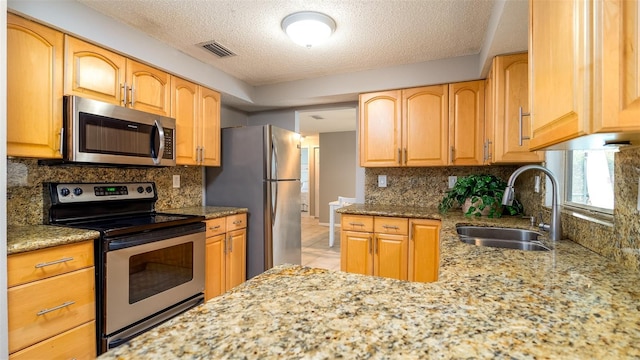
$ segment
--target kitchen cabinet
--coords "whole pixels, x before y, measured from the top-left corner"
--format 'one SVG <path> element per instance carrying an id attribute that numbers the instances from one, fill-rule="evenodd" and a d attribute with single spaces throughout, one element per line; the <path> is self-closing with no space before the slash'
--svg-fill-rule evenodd
<path id="1" fill-rule="evenodd" d="M 170 74 L 115 53 L 100 47 L 66 35 L 65 40 L 65 71 L 64 92 L 68 95 L 76 95 L 127 107 L 164 116 L 170 116 Z"/>
<path id="2" fill-rule="evenodd" d="M 62 358 L 93 359 L 96 355 L 95 318 L 95 277 L 93 247 L 93 241 L 89 241 L 7 256 L 7 275 L 8 289 L 7 293 L 9 334 L 8 338 L 10 359 L 49 358 Z"/>
<path id="3" fill-rule="evenodd" d="M 484 138 L 484 80 L 472 81 L 449 84 L 449 149 L 450 153 L 449 160 L 449 165 L 482 165 L 484 161 L 484 150 L 483 146 Z"/>
<path id="4" fill-rule="evenodd" d="M 441 220 L 419 219 L 409 219 L 409 247 L 408 276 L 408 281 L 425 282 L 430 282 L 437 281 L 439 272 L 440 240 Z"/>
<path id="5" fill-rule="evenodd" d="M 520 115 L 529 113 L 528 98 L 528 57 L 527 53 L 497 56 L 493 60 L 489 76 L 486 81 L 485 92 L 485 151 L 484 160 L 485 164 L 538 163 L 544 161 L 544 152 L 529 152 L 530 125 L 529 116 Z"/>
<path id="6" fill-rule="evenodd" d="M 438 280 L 441 221 L 437 220 L 342 214 L 341 249 L 341 271 L 368 275 L 372 275 L 419 282 L 432 282 Z"/>
<path id="7" fill-rule="evenodd" d="M 462 83 L 446 84 L 365 94 L 360 94 L 360 152 L 361 166 L 366 167 L 433 166 L 458 165 L 479 165 L 483 162 L 484 96 L 484 80 Z"/>
<path id="8" fill-rule="evenodd" d="M 7 132 L 7 155 L 19 157 L 52 158 L 62 158 L 60 146 L 62 134 L 63 112 L 63 53 L 64 35 L 60 32 L 12 14 L 7 13 L 7 89 Z"/>
<path id="9" fill-rule="evenodd" d="M 205 301 L 217 296 L 242 283 L 246 280 L 246 214 L 237 214 L 231 216 L 208 220 L 206 222 L 206 254 L 205 267 L 206 271 L 205 278 Z"/>
<path id="10" fill-rule="evenodd" d="M 177 77 L 172 77 L 171 84 L 171 116 L 176 119 L 177 138 L 176 145 L 176 164 L 181 165 L 220 166 L 220 96 L 217 92 Z"/>

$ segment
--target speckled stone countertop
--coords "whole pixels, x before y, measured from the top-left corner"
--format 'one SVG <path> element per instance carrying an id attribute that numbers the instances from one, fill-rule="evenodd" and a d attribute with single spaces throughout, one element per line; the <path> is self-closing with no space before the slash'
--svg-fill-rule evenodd
<path id="1" fill-rule="evenodd" d="M 247 208 L 235 207 L 209 206 L 195 206 L 193 207 L 189 207 L 165 210 L 159 212 L 166 213 L 194 215 L 203 216 L 207 219 L 211 219 L 249 212 Z"/>
<path id="2" fill-rule="evenodd" d="M 528 221 L 519 218 L 471 219 L 456 214 L 436 215 L 442 219 L 440 276 L 438 282 L 425 284 L 295 266 L 279 266 L 214 299 L 181 315 L 100 357 L 104 359 L 329 359 L 337 358 L 402 359 L 430 358 L 615 359 L 640 357 L 640 275 L 619 266 L 569 240 L 558 241 L 550 252 L 522 251 L 473 246 L 460 242 L 455 234 L 455 224 L 460 223 L 528 227 Z M 424 216 L 433 210 L 412 208 L 375 213 L 382 216 L 415 214 Z M 355 204 L 341 212 L 362 213 L 381 210 Z"/>
<path id="3" fill-rule="evenodd" d="M 32 225 L 28 226 L 7 226 L 7 255 L 9 255 L 72 243 L 95 239 L 99 237 L 100 233 L 96 231 L 70 228 L 46 225 Z"/>

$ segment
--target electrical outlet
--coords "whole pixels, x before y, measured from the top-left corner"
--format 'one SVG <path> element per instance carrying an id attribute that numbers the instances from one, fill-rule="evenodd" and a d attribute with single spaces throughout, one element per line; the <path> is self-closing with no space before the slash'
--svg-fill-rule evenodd
<path id="1" fill-rule="evenodd" d="M 180 175 L 173 175 L 173 188 L 180 188 Z"/>
<path id="2" fill-rule="evenodd" d="M 387 187 L 387 175 L 378 175 L 378 187 Z"/>
<path id="3" fill-rule="evenodd" d="M 448 179 L 448 188 L 450 188 L 450 189 L 454 187 L 457 181 L 457 176 L 449 176 Z"/>

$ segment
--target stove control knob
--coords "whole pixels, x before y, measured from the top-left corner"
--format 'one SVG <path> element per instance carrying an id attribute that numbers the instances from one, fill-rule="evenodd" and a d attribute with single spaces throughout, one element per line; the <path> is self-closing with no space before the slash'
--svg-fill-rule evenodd
<path id="1" fill-rule="evenodd" d="M 64 197 L 68 196 L 70 194 L 70 190 L 67 188 L 64 188 L 60 189 L 60 194 Z"/>
<path id="2" fill-rule="evenodd" d="M 75 188 L 73 191 L 74 195 L 79 196 L 82 194 L 83 194 L 83 190 L 80 188 Z"/>
<path id="3" fill-rule="evenodd" d="M 151 186 L 147 186 L 146 188 L 146 192 L 149 193 L 151 193 L 153 189 L 152 188 Z"/>
<path id="4" fill-rule="evenodd" d="M 141 194 L 145 191 L 144 190 L 142 186 L 138 186 L 140 187 L 137 187 L 137 192 Z"/>

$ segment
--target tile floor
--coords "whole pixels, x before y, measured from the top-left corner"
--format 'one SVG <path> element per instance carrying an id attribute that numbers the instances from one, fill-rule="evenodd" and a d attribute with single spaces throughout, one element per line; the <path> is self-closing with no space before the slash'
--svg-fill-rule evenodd
<path id="1" fill-rule="evenodd" d="M 308 213 L 302 213 L 301 219 L 302 257 L 302 265 L 333 270 L 340 270 L 340 234 L 339 227 L 336 233 L 334 247 L 329 247 L 329 227 L 320 225 L 318 219 L 313 217 L 308 216 Z"/>

